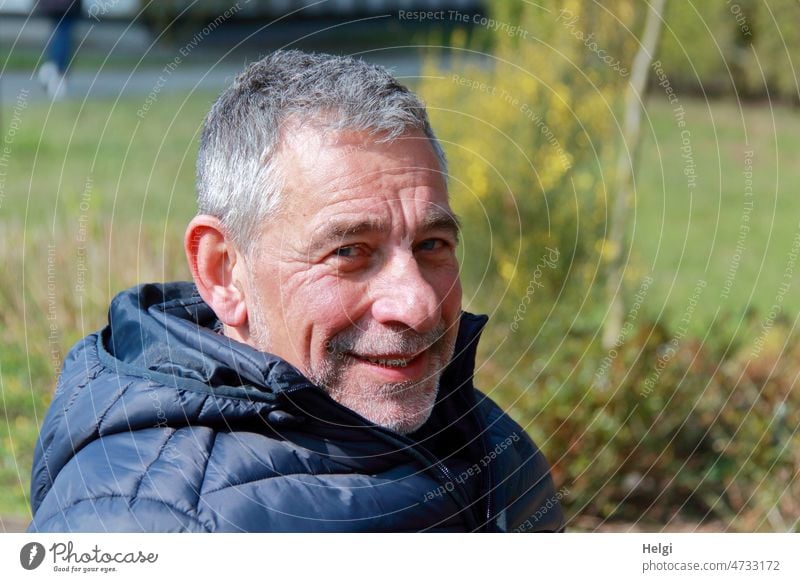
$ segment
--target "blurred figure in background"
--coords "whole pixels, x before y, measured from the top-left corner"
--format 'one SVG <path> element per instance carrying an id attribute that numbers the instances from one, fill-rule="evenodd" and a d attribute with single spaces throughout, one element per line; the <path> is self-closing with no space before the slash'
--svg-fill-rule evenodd
<path id="1" fill-rule="evenodd" d="M 59 100 L 64 98 L 67 91 L 66 76 L 72 53 L 72 35 L 75 23 L 80 16 L 81 8 L 81 0 L 39 0 L 35 8 L 36 13 L 49 17 L 53 22 L 53 31 L 46 46 L 48 58 L 40 67 L 38 71 L 38 78 L 51 100 Z"/>

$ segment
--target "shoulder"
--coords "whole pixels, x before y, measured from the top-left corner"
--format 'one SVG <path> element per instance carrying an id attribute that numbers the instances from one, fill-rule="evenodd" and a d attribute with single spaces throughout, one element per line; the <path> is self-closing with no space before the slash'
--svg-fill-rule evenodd
<path id="1" fill-rule="evenodd" d="M 32 529 L 36 531 L 208 531 L 241 529 L 234 522 L 220 523 L 220 516 L 227 511 L 235 511 L 251 502 L 245 489 L 250 485 L 273 478 L 284 478 L 319 468 L 303 462 L 300 454 L 281 440 L 254 433 L 219 431 L 207 426 L 155 427 L 100 436 L 75 453 L 55 477 L 50 490 L 35 513 Z"/>
<path id="2" fill-rule="evenodd" d="M 197 511 L 198 495 L 194 489 L 202 481 L 203 461 L 211 447 L 211 430 L 190 428 L 174 429 L 153 427 L 149 429 L 100 436 L 75 453 L 64 465 L 55 477 L 49 490 L 36 510 L 31 528 L 35 531 L 207 531 Z"/>

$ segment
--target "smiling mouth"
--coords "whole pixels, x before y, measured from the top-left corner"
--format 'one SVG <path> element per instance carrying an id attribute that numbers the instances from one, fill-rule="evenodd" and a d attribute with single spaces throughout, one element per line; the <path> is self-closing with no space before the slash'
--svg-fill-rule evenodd
<path id="1" fill-rule="evenodd" d="M 421 352 L 413 355 L 398 355 L 376 356 L 371 356 L 355 354 L 350 354 L 353 358 L 368 362 L 371 364 L 387 368 L 406 368 L 425 352 Z"/>

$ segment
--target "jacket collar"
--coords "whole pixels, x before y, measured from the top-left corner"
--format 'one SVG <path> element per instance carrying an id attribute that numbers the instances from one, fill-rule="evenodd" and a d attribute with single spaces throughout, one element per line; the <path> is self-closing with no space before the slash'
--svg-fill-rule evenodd
<path id="1" fill-rule="evenodd" d="M 144 284 L 121 293 L 112 301 L 109 312 L 109 326 L 104 335 L 105 348 L 117 359 L 139 368 L 165 373 L 177 378 L 190 378 L 214 387 L 252 385 L 275 395 L 313 386 L 303 374 L 285 360 L 224 336 L 216 332 L 219 322 L 213 311 L 200 297 L 193 283 L 175 282 L 160 284 Z M 488 318 L 463 311 L 453 358 L 442 376 L 440 398 L 455 390 L 471 388 L 478 338 Z"/>

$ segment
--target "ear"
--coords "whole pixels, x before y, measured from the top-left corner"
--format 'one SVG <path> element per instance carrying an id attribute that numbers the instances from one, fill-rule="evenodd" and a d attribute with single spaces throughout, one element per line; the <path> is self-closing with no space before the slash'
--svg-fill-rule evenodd
<path id="1" fill-rule="evenodd" d="M 192 219 L 187 228 L 184 240 L 185 251 L 195 284 L 202 298 L 212 309 L 223 324 L 230 327 L 239 328 L 247 324 L 248 316 L 243 277 L 244 262 L 235 246 L 226 236 L 219 220 L 215 217 L 208 215 L 198 215 Z"/>

